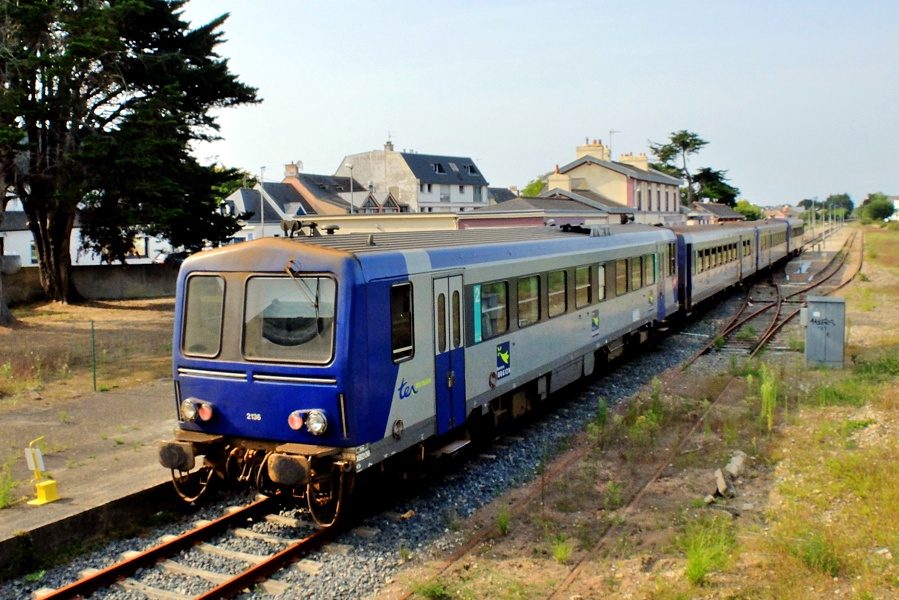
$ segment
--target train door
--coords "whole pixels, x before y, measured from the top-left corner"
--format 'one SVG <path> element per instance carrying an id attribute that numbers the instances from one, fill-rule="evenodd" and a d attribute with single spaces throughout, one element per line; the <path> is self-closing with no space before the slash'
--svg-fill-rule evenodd
<path id="1" fill-rule="evenodd" d="M 435 350 L 435 378 L 437 433 L 442 434 L 464 423 L 466 418 L 463 333 L 464 329 L 464 313 L 462 305 L 462 279 L 461 275 L 447 277 L 435 278 L 433 289 L 434 302 Z"/>

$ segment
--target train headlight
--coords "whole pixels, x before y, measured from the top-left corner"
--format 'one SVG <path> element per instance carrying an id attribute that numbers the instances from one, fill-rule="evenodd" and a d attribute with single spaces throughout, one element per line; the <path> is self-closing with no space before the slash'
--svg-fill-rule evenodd
<path id="1" fill-rule="evenodd" d="M 323 411 L 318 409 L 313 409 L 306 414 L 306 425 L 308 430 L 315 435 L 323 435 L 327 429 L 328 425 L 327 419 Z"/>
<path id="2" fill-rule="evenodd" d="M 189 398 L 185 400 L 181 403 L 181 414 L 184 420 L 189 421 L 196 421 L 198 414 L 198 407 L 194 400 Z"/>

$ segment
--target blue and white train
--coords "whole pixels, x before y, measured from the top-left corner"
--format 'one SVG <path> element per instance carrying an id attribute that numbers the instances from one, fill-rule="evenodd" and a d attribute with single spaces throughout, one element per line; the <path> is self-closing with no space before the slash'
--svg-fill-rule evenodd
<path id="1" fill-rule="evenodd" d="M 333 521 L 356 474 L 391 460 L 417 461 L 464 446 L 474 431 L 523 414 L 557 390 L 593 372 L 628 348 L 646 341 L 660 323 L 692 309 L 695 304 L 797 251 L 793 242 L 801 238 L 801 222 L 769 221 L 747 224 L 676 229 L 631 225 L 580 228 L 509 228 L 268 238 L 200 253 L 184 261 L 178 279 L 173 350 L 175 391 L 179 428 L 174 440 L 161 444 L 159 456 L 185 500 L 195 498 L 187 483 L 204 485 L 212 477 L 245 482 L 268 494 L 280 489 L 307 499 L 312 513 L 323 525 Z M 204 462 L 191 479 L 188 475 L 201 455 Z"/>

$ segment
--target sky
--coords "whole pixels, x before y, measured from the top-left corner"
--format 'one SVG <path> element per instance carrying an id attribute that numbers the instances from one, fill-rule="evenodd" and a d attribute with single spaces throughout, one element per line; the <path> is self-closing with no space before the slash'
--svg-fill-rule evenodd
<path id="1" fill-rule="evenodd" d="M 347 155 L 382 149 L 389 138 L 397 150 L 472 158 L 492 187 L 520 186 L 575 159 L 575 148 L 589 139 L 611 144 L 614 159 L 623 153 L 649 153 L 649 143 L 665 143 L 674 131 L 689 130 L 709 143 L 688 161 L 691 173 L 702 167 L 723 170 L 744 199 L 762 207 L 796 203 L 802 199 L 848 192 L 857 205 L 872 191 L 899 195 L 899 3 L 894 0 L 711 0 L 707 1 L 505 0 L 318 2 L 275 0 L 190 0 L 183 16 L 196 27 L 228 13 L 221 30 L 226 41 L 216 48 L 242 82 L 257 88 L 261 103 L 218 111 L 221 140 L 194 149 L 202 163 L 220 162 L 280 182 L 285 164 L 301 160 L 304 173 L 333 174 Z"/>

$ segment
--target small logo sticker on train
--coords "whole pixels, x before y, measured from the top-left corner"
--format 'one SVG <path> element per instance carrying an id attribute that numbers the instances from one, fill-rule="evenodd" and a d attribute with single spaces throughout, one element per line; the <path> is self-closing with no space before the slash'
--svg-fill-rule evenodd
<path id="1" fill-rule="evenodd" d="M 591 318 L 591 335 L 595 336 L 599 334 L 599 325 L 600 321 L 599 316 L 599 310 L 593 310 Z"/>
<path id="2" fill-rule="evenodd" d="M 431 378 L 427 378 L 412 384 L 406 382 L 405 378 L 403 378 L 397 389 L 400 399 L 405 399 L 418 393 L 422 388 L 431 383 Z"/>
<path id="3" fill-rule="evenodd" d="M 496 379 L 500 380 L 510 375 L 511 371 L 510 342 L 507 341 L 497 345 L 496 370 Z"/>

